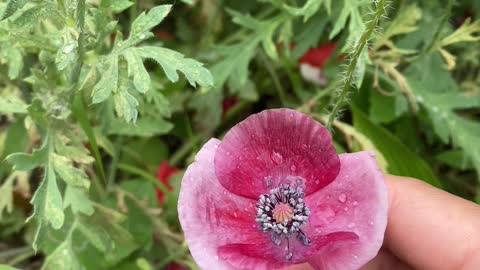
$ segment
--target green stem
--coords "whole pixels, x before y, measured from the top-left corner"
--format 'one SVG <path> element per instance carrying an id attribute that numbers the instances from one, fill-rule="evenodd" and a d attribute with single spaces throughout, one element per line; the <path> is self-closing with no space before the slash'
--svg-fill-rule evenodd
<path id="1" fill-rule="evenodd" d="M 17 256 L 28 253 L 34 250 L 30 247 L 32 246 L 25 246 L 23 247 L 15 248 L 0 252 L 0 259 L 3 259 L 15 256 Z"/>
<path id="2" fill-rule="evenodd" d="M 338 112 L 349 92 L 351 84 L 353 83 L 355 75 L 355 71 L 357 64 L 359 58 L 370 37 L 378 23 L 380 19 L 385 13 L 385 0 L 379 0 L 376 6 L 376 11 L 373 19 L 368 23 L 367 28 L 363 33 L 358 42 L 351 57 L 351 60 L 347 68 L 347 71 L 345 81 L 337 100 L 328 118 L 327 122 L 326 127 L 331 130 L 332 124 L 335 119 Z"/>
<path id="3" fill-rule="evenodd" d="M 273 66 L 268 58 L 262 50 L 259 51 L 260 60 L 262 61 L 271 77 L 280 99 L 282 106 L 284 106 L 287 104 L 287 100 L 286 96 L 285 91 L 279 79 Z"/>
<path id="4" fill-rule="evenodd" d="M 123 171 L 129 173 L 140 176 L 151 182 L 155 187 L 159 189 L 168 197 L 168 196 L 170 192 L 166 186 L 162 183 L 155 177 L 149 173 L 141 169 L 135 167 L 128 164 L 120 163 L 119 165 L 118 163 L 118 168 Z"/>
<path id="5" fill-rule="evenodd" d="M 437 40 L 449 18 L 450 18 L 452 9 L 453 8 L 454 0 L 449 0 L 447 6 L 446 11 L 443 16 L 435 31 L 433 36 L 429 43 L 425 46 L 423 52 L 426 53 L 430 52 L 435 46 L 436 45 L 438 41 Z"/>
<path id="6" fill-rule="evenodd" d="M 106 184 L 106 190 L 109 191 L 111 187 L 112 183 L 114 183 L 116 177 L 117 167 L 120 156 L 121 151 L 119 150 L 122 148 L 123 138 L 124 137 L 120 136 L 116 138 L 115 145 L 115 151 L 109 168 L 107 181 Z"/>
<path id="7" fill-rule="evenodd" d="M 184 241 L 182 244 L 176 252 L 172 253 L 164 259 L 158 264 L 158 269 L 162 269 L 171 262 L 181 257 L 188 252 L 188 247 L 186 243 Z"/>
<path id="8" fill-rule="evenodd" d="M 181 160 L 190 153 L 190 152 L 200 141 L 200 137 L 196 136 L 196 137 L 191 138 L 188 142 L 182 145 L 171 157 L 169 161 L 169 163 L 173 166 L 178 166 Z"/>

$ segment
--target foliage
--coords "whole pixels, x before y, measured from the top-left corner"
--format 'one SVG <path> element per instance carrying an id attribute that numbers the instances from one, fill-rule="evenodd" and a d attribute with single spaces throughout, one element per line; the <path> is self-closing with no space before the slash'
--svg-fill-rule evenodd
<path id="1" fill-rule="evenodd" d="M 179 1 L 170 6 L 159 1 L 101 0 L 2 0 L 0 4 L 0 158 L 5 161 L 0 164 L 0 269 L 10 269 L 6 264 L 19 268 L 68 269 L 162 269 L 173 262 L 197 270 L 184 242 L 177 218 L 176 205 L 182 172 L 160 182 L 155 176 L 159 164 L 167 159 L 172 166 L 186 168 L 201 145 L 211 137 L 221 137 L 232 126 L 245 117 L 266 108 L 283 107 L 297 108 L 332 128 L 336 148 L 340 151 L 374 150 L 384 172 L 416 177 L 470 200 L 480 202 L 480 121 L 480 26 L 478 1 L 412 1 L 297 0 L 293 1 L 265 0 L 217 0 Z M 334 53 L 321 69 L 328 82 L 324 85 L 315 85 L 302 78 L 299 60 L 309 49 L 329 42 L 336 44 Z M 162 204 L 156 199 L 155 190 L 166 194 Z"/>

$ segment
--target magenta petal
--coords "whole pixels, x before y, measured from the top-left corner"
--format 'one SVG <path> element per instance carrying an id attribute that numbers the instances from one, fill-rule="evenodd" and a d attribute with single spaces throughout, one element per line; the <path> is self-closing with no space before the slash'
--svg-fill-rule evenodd
<path id="1" fill-rule="evenodd" d="M 178 203 L 179 219 L 192 255 L 195 260 L 202 269 L 217 269 L 221 270 L 234 269 L 229 263 L 219 257 L 218 247 L 228 244 L 241 242 L 256 243 L 266 240 L 264 234 L 259 231 L 255 220 L 256 211 L 255 206 L 256 201 L 233 194 L 224 189 L 215 176 L 213 159 L 220 141 L 212 139 L 203 146 L 197 155 L 194 163 L 189 166 L 183 178 Z"/>
<path id="2" fill-rule="evenodd" d="M 328 249 L 333 245 L 347 245 L 358 239 L 356 234 L 349 232 L 336 232 L 330 234 L 317 236 L 311 239 L 312 243 L 308 246 L 301 245 L 293 236 L 290 241 L 290 250 L 292 253 L 292 257 L 290 261 L 286 260 L 285 242 L 280 246 L 275 246 L 270 240 L 264 243 L 254 244 L 231 244 L 220 247 L 219 251 L 221 258 L 229 261 L 234 266 L 241 269 L 253 269 L 260 270 L 277 269 L 285 267 L 289 265 L 303 263 L 310 257 L 318 252 L 318 250 Z"/>
<path id="3" fill-rule="evenodd" d="M 271 109 L 251 116 L 238 124 L 227 133 L 219 147 L 215 159 L 215 169 L 217 178 L 225 188 L 235 194 L 255 199 L 261 194 L 268 193 L 270 189 L 284 183 L 292 184 L 300 177 L 305 183 L 305 194 L 310 194 L 327 185 L 334 180 L 340 170 L 340 162 L 333 146 L 330 134 L 323 126 L 305 114 L 289 109 Z"/>
<path id="4" fill-rule="evenodd" d="M 321 250 L 314 256 L 307 261 L 317 269 L 327 270 L 332 269 L 358 269 L 374 257 L 378 252 L 382 244 L 387 221 L 387 211 L 388 207 L 387 190 L 383 175 L 376 162 L 373 152 L 361 152 L 357 153 L 340 155 L 341 169 L 336 180 L 321 190 L 304 199 L 312 214 L 304 230 L 307 235 L 327 234 L 337 232 L 351 232 L 358 236 L 358 240 L 349 242 L 334 243 L 329 247 Z"/>

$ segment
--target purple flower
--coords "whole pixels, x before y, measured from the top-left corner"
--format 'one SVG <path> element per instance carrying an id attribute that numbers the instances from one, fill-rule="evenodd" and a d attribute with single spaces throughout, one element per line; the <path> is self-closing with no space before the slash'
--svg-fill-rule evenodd
<path id="1" fill-rule="evenodd" d="M 387 191 L 382 174 L 375 160 L 374 154 L 370 152 L 337 155 L 332 144 L 331 136 L 323 126 L 306 115 L 290 109 L 273 109 L 252 115 L 231 129 L 225 136 L 223 141 L 212 139 L 204 145 L 184 175 L 178 204 L 179 218 L 193 257 L 202 269 L 277 269 L 300 263 L 308 262 L 316 269 L 358 269 L 376 255 L 382 244 L 387 218 Z"/>

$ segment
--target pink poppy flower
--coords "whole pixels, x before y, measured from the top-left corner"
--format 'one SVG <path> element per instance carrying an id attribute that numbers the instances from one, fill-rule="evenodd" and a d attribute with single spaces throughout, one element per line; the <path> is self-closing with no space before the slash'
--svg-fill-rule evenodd
<path id="1" fill-rule="evenodd" d="M 158 168 L 157 173 L 157 179 L 166 186 L 169 191 L 172 191 L 173 189 L 169 182 L 170 177 L 179 171 L 179 169 L 169 164 L 168 161 L 162 161 Z M 158 189 L 156 189 L 157 196 L 157 200 L 160 205 L 163 204 L 164 200 L 164 194 L 162 190 Z"/>
<path id="2" fill-rule="evenodd" d="M 194 163 L 189 166 L 183 178 L 178 205 L 179 219 L 192 255 L 202 269 L 226 270 L 231 269 L 279 269 L 295 264 L 307 262 L 316 269 L 358 269 L 376 255 L 382 244 L 387 218 L 387 191 L 382 174 L 372 152 L 365 152 L 337 155 L 332 144 L 331 136 L 324 127 L 305 114 L 289 109 L 271 109 L 251 116 L 235 126 L 227 133 L 222 141 L 212 139 L 206 143 L 196 156 Z"/>

